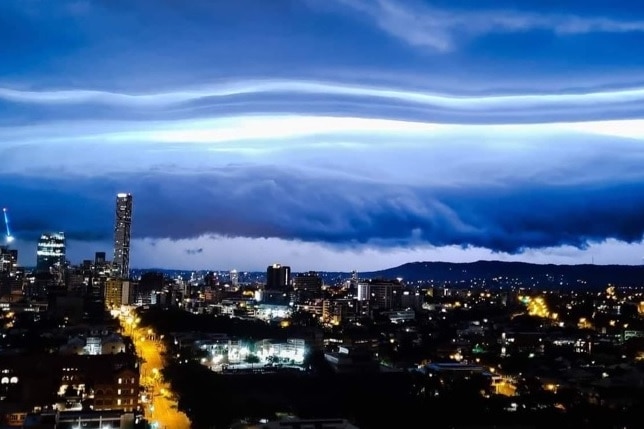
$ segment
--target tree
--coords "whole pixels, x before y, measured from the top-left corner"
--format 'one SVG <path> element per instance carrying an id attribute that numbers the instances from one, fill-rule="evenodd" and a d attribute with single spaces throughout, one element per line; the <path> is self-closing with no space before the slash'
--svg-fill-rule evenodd
<path id="1" fill-rule="evenodd" d="M 260 363 L 260 359 L 257 355 L 251 354 L 250 354 L 245 358 L 245 362 L 251 364 L 255 364 Z"/>

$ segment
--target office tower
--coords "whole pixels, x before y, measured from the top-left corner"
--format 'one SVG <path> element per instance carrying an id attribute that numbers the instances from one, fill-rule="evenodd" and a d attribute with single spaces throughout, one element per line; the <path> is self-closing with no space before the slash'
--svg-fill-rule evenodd
<path id="1" fill-rule="evenodd" d="M 10 273 L 15 271 L 17 265 L 18 253 L 17 249 L 10 249 L 6 246 L 0 246 L 0 273 Z"/>
<path id="2" fill-rule="evenodd" d="M 36 271 L 41 273 L 46 272 L 51 272 L 53 268 L 60 272 L 65 266 L 65 249 L 66 243 L 63 231 L 58 233 L 48 233 L 42 234 L 38 242 L 37 249 L 37 260 Z"/>
<path id="3" fill-rule="evenodd" d="M 272 266 L 268 266 L 267 270 L 266 283 L 266 290 L 276 290 L 285 289 L 289 286 L 290 280 L 290 267 L 277 264 L 273 264 Z"/>
<path id="4" fill-rule="evenodd" d="M 400 308 L 402 300 L 403 284 L 397 280 L 387 280 L 377 279 L 358 283 L 357 290 L 357 300 L 368 305 L 371 308 L 383 310 L 390 310 Z"/>
<path id="5" fill-rule="evenodd" d="M 18 274 L 17 260 L 18 254 L 17 250 L 9 248 L 5 246 L 0 246 L 0 296 L 9 295 L 12 291 L 20 289 L 21 278 Z"/>
<path id="6" fill-rule="evenodd" d="M 104 252 L 95 252 L 95 257 L 94 264 L 96 267 L 103 266 L 106 262 L 106 253 Z"/>
<path id="7" fill-rule="evenodd" d="M 130 234 L 132 215 L 132 194 L 118 193 L 116 200 L 115 223 L 114 252 L 114 257 L 113 261 L 115 266 L 118 277 L 125 279 L 129 277 Z"/>
<path id="8" fill-rule="evenodd" d="M 321 277 L 317 273 L 313 271 L 309 271 L 308 273 L 301 273 L 296 275 L 293 279 L 293 285 L 294 289 L 299 290 L 304 290 L 312 292 L 317 292 L 321 291 L 323 285 L 323 281 Z"/>

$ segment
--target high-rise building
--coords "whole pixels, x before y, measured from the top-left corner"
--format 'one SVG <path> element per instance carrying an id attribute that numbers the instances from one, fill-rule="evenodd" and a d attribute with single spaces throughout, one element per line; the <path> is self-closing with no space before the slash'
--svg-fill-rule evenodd
<path id="1" fill-rule="evenodd" d="M 118 193 L 116 199 L 115 222 L 114 251 L 114 257 L 113 261 L 115 266 L 118 277 L 125 279 L 129 278 L 130 235 L 132 216 L 132 195 L 128 193 Z"/>
<path id="2" fill-rule="evenodd" d="M 391 280 L 376 279 L 358 283 L 357 290 L 357 300 L 368 305 L 371 308 L 383 310 L 390 310 L 400 308 L 403 290 L 403 284 L 397 280 Z"/>
<path id="3" fill-rule="evenodd" d="M 107 279 L 105 287 L 105 304 L 108 308 L 119 307 L 123 305 L 128 305 L 131 303 L 132 291 L 131 285 L 129 281 L 121 279 Z"/>
<path id="4" fill-rule="evenodd" d="M 290 283 L 290 267 L 278 264 L 274 264 L 267 267 L 266 284 L 266 290 L 279 290 L 284 289 L 288 287 Z"/>
<path id="5" fill-rule="evenodd" d="M 294 289 L 299 290 L 304 290 L 312 292 L 320 292 L 322 288 L 323 284 L 323 280 L 317 273 L 313 271 L 309 271 L 308 273 L 300 273 L 296 275 L 293 279 L 293 285 Z"/>
<path id="6" fill-rule="evenodd" d="M 22 279 L 19 273 L 17 265 L 18 251 L 14 249 L 10 249 L 5 246 L 0 246 L 0 297 L 11 293 L 12 291 L 20 289 Z"/>
<path id="7" fill-rule="evenodd" d="M 66 240 L 63 232 L 56 233 L 48 233 L 42 234 L 38 242 L 37 249 L 37 259 L 36 272 L 49 272 L 53 269 L 60 271 L 64 268 L 66 260 L 65 258 Z"/>
<path id="8" fill-rule="evenodd" d="M 0 273 L 9 273 L 15 271 L 17 265 L 18 253 L 17 249 L 11 249 L 6 246 L 0 246 Z"/>
<path id="9" fill-rule="evenodd" d="M 106 253 L 104 252 L 95 252 L 95 256 L 94 265 L 98 267 L 98 266 L 102 266 L 105 265 L 106 261 Z"/>

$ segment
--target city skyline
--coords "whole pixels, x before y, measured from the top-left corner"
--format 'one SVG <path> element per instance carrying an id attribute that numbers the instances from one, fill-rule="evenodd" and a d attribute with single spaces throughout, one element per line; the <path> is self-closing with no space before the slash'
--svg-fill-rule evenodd
<path id="1" fill-rule="evenodd" d="M 18 248 L 20 265 L 35 265 L 37 240 L 44 232 L 65 231 L 67 257 L 75 263 L 92 257 L 97 250 L 112 253 L 114 242 L 114 194 L 125 191 L 134 195 L 130 268 L 166 267 L 180 269 L 232 268 L 259 272 L 277 261 L 297 270 L 368 271 L 415 261 L 515 260 L 538 263 L 641 264 L 644 256 L 644 144 L 644 83 L 641 77 L 644 70 L 644 5 L 573 1 L 551 6 L 535 1 L 499 1 L 287 0 L 278 3 L 250 0 L 239 2 L 194 0 L 188 4 L 146 0 L 137 2 L 74 0 L 50 2 L 6 0 L 0 4 L 0 39 L 13 41 L 0 47 L 0 206 L 9 209 L 14 248 Z"/>

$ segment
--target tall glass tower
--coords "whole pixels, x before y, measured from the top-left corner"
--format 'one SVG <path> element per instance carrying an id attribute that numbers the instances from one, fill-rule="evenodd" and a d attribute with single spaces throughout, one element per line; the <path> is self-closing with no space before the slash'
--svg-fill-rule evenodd
<path id="1" fill-rule="evenodd" d="M 58 233 L 48 233 L 42 234 L 38 242 L 37 249 L 37 266 L 36 268 L 38 272 L 50 272 L 51 269 L 55 268 L 59 269 L 64 268 L 66 260 L 65 257 L 65 251 L 66 243 L 63 231 Z"/>
<path id="2" fill-rule="evenodd" d="M 132 195 L 128 193 L 118 193 L 116 199 L 115 222 L 114 251 L 114 257 L 113 261 L 119 277 L 125 279 L 129 278 L 130 233 L 132 216 Z"/>

